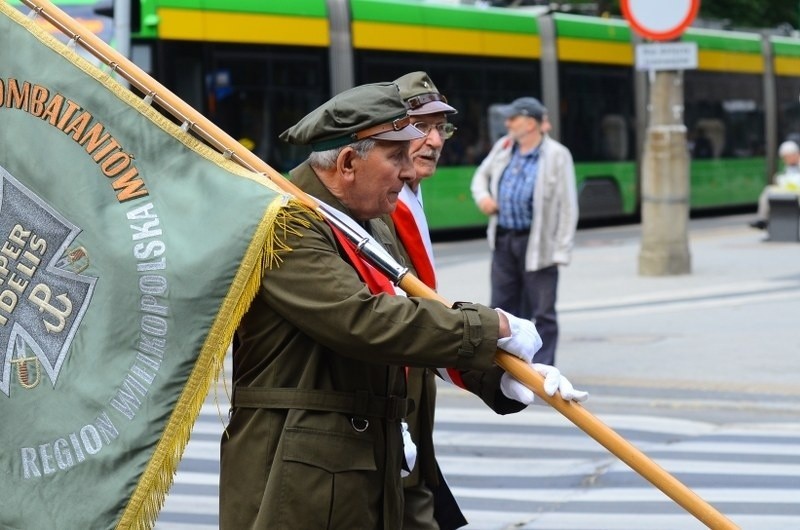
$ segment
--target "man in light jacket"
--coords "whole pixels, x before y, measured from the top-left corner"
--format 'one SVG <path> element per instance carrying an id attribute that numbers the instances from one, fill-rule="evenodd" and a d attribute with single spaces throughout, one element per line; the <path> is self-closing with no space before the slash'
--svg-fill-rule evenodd
<path id="1" fill-rule="evenodd" d="M 508 134 L 498 141 L 476 171 L 471 184 L 473 199 L 483 213 L 490 216 L 487 236 L 492 251 L 491 284 L 491 306 L 501 308 L 519 316 L 533 319 L 543 341 L 543 346 L 536 355 L 535 362 L 554 365 L 558 333 L 556 306 L 559 266 L 569 264 L 578 218 L 576 182 L 572 156 L 566 147 L 547 136 L 542 126 L 547 123 L 545 107 L 534 97 L 523 97 L 515 100 L 504 109 Z"/>

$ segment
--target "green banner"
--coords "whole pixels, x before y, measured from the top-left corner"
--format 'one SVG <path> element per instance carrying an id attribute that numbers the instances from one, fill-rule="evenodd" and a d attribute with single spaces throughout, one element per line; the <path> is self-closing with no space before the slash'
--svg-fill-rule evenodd
<path id="1" fill-rule="evenodd" d="M 0 0 L 0 422 L 0 528 L 9 529 L 151 528 L 210 384 L 215 378 L 236 325 L 259 286 L 262 270 L 273 258 L 275 217 L 284 214 L 284 198 L 260 178 L 223 159 L 59 42 L 4 1 Z"/>

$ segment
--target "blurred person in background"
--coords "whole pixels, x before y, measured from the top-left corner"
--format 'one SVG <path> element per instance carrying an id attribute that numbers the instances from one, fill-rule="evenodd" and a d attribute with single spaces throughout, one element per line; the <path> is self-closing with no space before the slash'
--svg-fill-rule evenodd
<path id="1" fill-rule="evenodd" d="M 543 340 L 543 346 L 536 355 L 536 362 L 554 366 L 558 334 L 556 307 L 559 267 L 569 265 L 578 219 L 578 206 L 573 159 L 569 150 L 545 134 L 549 128 L 546 109 L 536 97 L 521 97 L 504 108 L 507 135 L 498 140 L 474 174 L 471 185 L 472 196 L 480 211 L 489 216 L 487 235 L 492 252 L 490 305 L 533 320 Z"/>
<path id="2" fill-rule="evenodd" d="M 757 229 L 764 230 L 768 227 L 769 211 L 769 198 L 770 194 L 779 193 L 796 193 L 800 194 L 800 146 L 791 139 L 782 143 L 779 148 L 778 153 L 783 163 L 783 171 L 777 174 L 774 180 L 775 184 L 766 186 L 759 196 L 757 215 L 757 219 L 749 223 L 750 226 Z"/>

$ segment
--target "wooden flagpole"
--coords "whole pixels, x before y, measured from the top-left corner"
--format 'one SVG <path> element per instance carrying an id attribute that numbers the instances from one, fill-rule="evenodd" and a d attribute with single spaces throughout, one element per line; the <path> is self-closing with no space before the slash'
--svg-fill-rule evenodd
<path id="1" fill-rule="evenodd" d="M 293 196 L 307 206 L 322 213 L 318 202 L 300 189 L 222 130 L 80 24 L 47 0 L 22 0 L 22 2 L 64 33 L 171 114 L 184 122 L 184 126 L 215 147 L 227 157 L 246 168 L 263 175 L 283 191 Z M 495 358 L 495 362 L 536 393 L 537 397 L 550 405 L 709 528 L 716 530 L 734 530 L 740 528 L 645 455 L 630 443 L 576 402 L 565 401 L 558 396 L 547 396 L 543 388 L 544 379 L 525 362 L 499 349 Z M 399 286 L 410 295 L 437 300 L 450 307 L 449 302 L 412 275 L 406 274 L 400 279 Z"/>

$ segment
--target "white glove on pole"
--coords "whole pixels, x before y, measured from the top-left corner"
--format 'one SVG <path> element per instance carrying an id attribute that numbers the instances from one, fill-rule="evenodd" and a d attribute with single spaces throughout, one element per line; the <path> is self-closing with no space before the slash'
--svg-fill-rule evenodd
<path id="1" fill-rule="evenodd" d="M 542 347 L 542 340 L 538 333 L 534 324 L 529 320 L 522 319 L 508 313 L 498 308 L 496 310 L 506 316 L 508 320 L 511 332 L 511 336 L 498 339 L 497 346 L 511 354 L 516 356 L 530 364 L 534 355 Z"/>
<path id="2" fill-rule="evenodd" d="M 563 400 L 570 401 L 582 402 L 588 399 L 588 392 L 576 390 L 566 377 L 563 376 L 558 369 L 553 366 L 537 363 L 530 365 L 534 370 L 545 378 L 544 383 L 544 390 L 547 395 L 552 396 L 558 391 Z"/>
<path id="3" fill-rule="evenodd" d="M 500 388 L 504 396 L 510 399 L 521 403 L 525 405 L 529 405 L 534 402 L 535 396 L 532 391 L 508 373 L 507 372 L 502 375 L 500 382 Z"/>
<path id="4" fill-rule="evenodd" d="M 588 393 L 584 391 L 576 390 L 572 385 L 567 378 L 560 374 L 559 370 L 553 366 L 535 363 L 531 365 L 534 370 L 545 377 L 544 385 L 544 389 L 547 394 L 551 396 L 558 390 L 562 399 L 582 402 L 588 399 Z M 500 384 L 500 388 L 503 394 L 508 398 L 521 403 L 525 405 L 529 405 L 535 401 L 535 394 L 523 384 L 517 380 L 509 373 L 504 373 L 501 378 Z"/>

